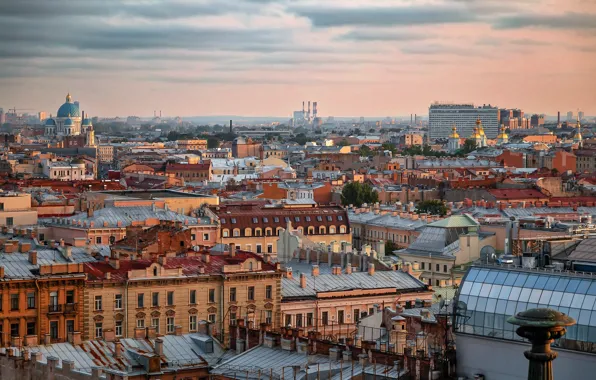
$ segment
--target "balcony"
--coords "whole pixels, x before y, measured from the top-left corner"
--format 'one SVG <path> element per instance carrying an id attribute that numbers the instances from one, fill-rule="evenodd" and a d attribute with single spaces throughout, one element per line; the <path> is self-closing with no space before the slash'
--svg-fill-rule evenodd
<path id="1" fill-rule="evenodd" d="M 53 304 L 55 305 L 50 304 L 48 307 L 48 314 L 76 314 L 78 309 L 78 304 L 76 303 L 66 303 L 68 304 L 57 305 Z"/>

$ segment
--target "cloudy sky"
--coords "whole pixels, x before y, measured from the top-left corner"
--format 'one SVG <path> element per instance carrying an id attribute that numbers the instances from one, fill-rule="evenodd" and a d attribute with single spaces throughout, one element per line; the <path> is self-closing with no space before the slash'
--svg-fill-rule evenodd
<path id="1" fill-rule="evenodd" d="M 384 116 L 426 114 L 432 101 L 488 103 L 551 114 L 580 109 L 596 115 L 596 0 L 143 0 L 1 0 L 0 7 L 0 106 L 45 110 L 54 114 L 69 90 L 89 114 L 106 116 L 149 115 L 156 109 L 169 116 L 236 114 L 250 116 L 290 116 L 292 110 L 300 109 L 302 100 L 318 101 L 322 116 Z"/>

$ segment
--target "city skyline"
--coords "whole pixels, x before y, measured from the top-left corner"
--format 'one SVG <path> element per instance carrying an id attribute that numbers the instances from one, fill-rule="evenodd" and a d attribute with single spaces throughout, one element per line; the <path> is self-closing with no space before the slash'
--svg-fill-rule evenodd
<path id="1" fill-rule="evenodd" d="M 563 1 L 514 0 L 505 9 L 499 1 L 454 0 L 408 1 L 322 1 L 240 0 L 153 2 L 88 1 L 82 2 L 28 0 L 0 5 L 0 18 L 5 26 L 0 44 L 0 86 L 8 91 L 0 92 L 0 103 L 6 109 L 14 107 L 54 112 L 68 91 L 89 115 L 114 116 L 149 116 L 159 109 L 167 116 L 195 116 L 199 115 L 288 116 L 300 108 L 303 98 L 319 101 L 319 115 L 428 115 L 428 107 L 433 101 L 473 102 L 554 115 L 580 109 L 587 115 L 596 115 L 593 73 L 596 69 L 596 4 L 585 0 Z"/>

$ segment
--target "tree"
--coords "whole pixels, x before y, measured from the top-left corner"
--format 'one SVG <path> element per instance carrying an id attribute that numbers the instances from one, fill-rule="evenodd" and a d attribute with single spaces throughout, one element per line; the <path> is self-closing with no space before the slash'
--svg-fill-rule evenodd
<path id="1" fill-rule="evenodd" d="M 419 214 L 423 213 L 434 215 L 445 216 L 447 213 L 447 207 L 439 200 L 425 200 L 427 201 L 422 201 L 417 204 L 415 212 Z"/>
<path id="2" fill-rule="evenodd" d="M 466 154 L 474 151 L 477 149 L 477 145 L 475 140 L 471 139 L 466 139 L 462 148 L 461 149 L 462 153 Z"/>
<path id="3" fill-rule="evenodd" d="M 342 204 L 347 205 L 354 205 L 358 207 L 365 203 L 369 204 L 378 202 L 378 193 L 368 184 L 363 184 L 359 182 L 352 182 L 347 184 L 343 187 L 341 196 L 342 200 Z"/>
<path id="4" fill-rule="evenodd" d="M 395 144 L 389 143 L 390 142 L 386 142 L 382 144 L 382 150 L 385 151 L 387 150 L 390 151 L 395 155 L 397 152 L 397 150 Z"/>
<path id="5" fill-rule="evenodd" d="M 394 250 L 400 249 L 399 248 L 399 246 L 392 241 L 390 240 L 386 241 L 385 242 L 385 255 L 392 255 Z"/>
<path id="6" fill-rule="evenodd" d="M 304 133 L 299 133 L 301 134 L 298 134 L 290 140 L 299 144 L 300 145 L 305 145 L 308 140 L 308 139 Z"/>
<path id="7" fill-rule="evenodd" d="M 372 156 L 373 154 L 372 150 L 366 145 L 363 145 L 359 150 L 360 156 L 364 157 L 365 156 Z"/>
<path id="8" fill-rule="evenodd" d="M 345 146 L 349 145 L 347 140 L 345 139 L 343 139 L 336 145 L 341 146 Z"/>
<path id="9" fill-rule="evenodd" d="M 218 138 L 214 137 L 210 137 L 208 138 L 207 139 L 207 148 L 210 149 L 218 148 L 220 144 L 220 140 Z"/>

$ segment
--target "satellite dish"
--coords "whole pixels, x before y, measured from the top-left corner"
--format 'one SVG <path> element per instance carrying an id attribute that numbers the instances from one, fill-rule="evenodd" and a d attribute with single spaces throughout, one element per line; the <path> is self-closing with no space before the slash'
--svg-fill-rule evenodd
<path id="1" fill-rule="evenodd" d="M 482 248 L 480 252 L 480 259 L 483 264 L 495 263 L 497 259 L 497 257 L 495 249 L 491 246 L 487 245 Z"/>

